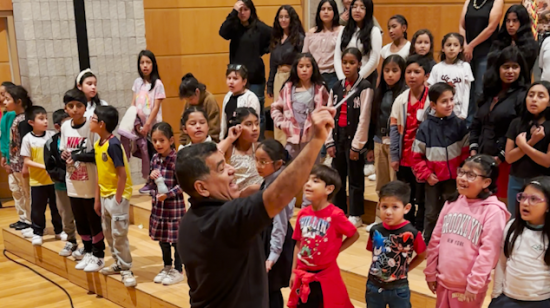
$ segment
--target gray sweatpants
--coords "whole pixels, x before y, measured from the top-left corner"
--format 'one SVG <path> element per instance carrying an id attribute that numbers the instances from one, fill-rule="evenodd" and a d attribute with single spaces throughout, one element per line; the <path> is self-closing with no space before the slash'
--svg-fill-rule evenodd
<path id="1" fill-rule="evenodd" d="M 123 270 L 128 270 L 131 268 L 132 262 L 128 237 L 129 219 L 129 200 L 123 198 L 121 204 L 117 203 L 114 195 L 106 198 L 101 197 L 102 213 L 102 224 L 104 236 L 110 248 L 113 258 L 119 267 Z"/>
<path id="2" fill-rule="evenodd" d="M 55 190 L 56 196 L 57 207 L 60 215 L 62 219 L 63 231 L 67 234 L 69 242 L 76 243 L 76 232 L 74 216 L 72 210 L 70 200 L 66 190 Z"/>

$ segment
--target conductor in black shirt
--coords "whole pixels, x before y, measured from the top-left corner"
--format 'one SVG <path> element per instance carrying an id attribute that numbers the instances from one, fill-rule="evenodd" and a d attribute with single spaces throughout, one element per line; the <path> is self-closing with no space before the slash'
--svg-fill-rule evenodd
<path id="1" fill-rule="evenodd" d="M 266 190 L 255 193 L 245 198 L 239 198 L 240 193 L 234 181 L 234 169 L 226 163 L 223 154 L 219 152 L 214 143 L 204 143 L 191 146 L 180 151 L 177 158 L 176 169 L 177 178 L 180 186 L 190 197 L 191 207 L 181 221 L 178 236 L 178 250 L 188 278 L 190 301 L 191 308 L 233 308 L 268 308 L 268 296 L 267 275 L 265 269 L 265 258 L 260 233 L 271 223 L 271 219 L 284 209 L 305 183 L 330 130 L 334 127 L 335 109 L 324 107 L 312 113 L 314 137 L 299 155 Z"/>

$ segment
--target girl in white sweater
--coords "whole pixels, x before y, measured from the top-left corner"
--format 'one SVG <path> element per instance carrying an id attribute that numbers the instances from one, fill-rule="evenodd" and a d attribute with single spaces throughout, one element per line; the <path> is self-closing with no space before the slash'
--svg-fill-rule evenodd
<path id="1" fill-rule="evenodd" d="M 373 17 L 373 4 L 372 0 L 353 0 L 351 4 L 351 17 L 345 27 L 341 29 L 337 39 L 336 47 L 334 57 L 334 67 L 339 80 L 345 79 L 345 75 L 342 68 L 342 52 L 349 47 L 354 47 L 359 49 L 363 53 L 362 64 L 359 75 L 363 79 L 367 78 L 372 84 L 376 84 L 375 80 L 376 76 L 376 71 L 380 58 L 380 53 L 382 46 L 382 35 L 379 28 L 374 26 Z"/>
<path id="2" fill-rule="evenodd" d="M 490 308 L 518 308 L 522 307 L 535 308 L 550 307 L 550 211 L 548 203 L 550 199 L 550 176 L 541 176 L 533 179 L 528 183 L 522 192 L 518 193 L 515 219 L 508 223 L 504 232 L 504 249 L 496 268 L 494 286 Z M 509 203 L 516 200 L 508 200 Z"/>
<path id="3" fill-rule="evenodd" d="M 221 113 L 222 113 L 219 139 L 222 140 L 226 137 L 227 133 L 229 120 L 235 116 L 236 109 L 242 107 L 249 107 L 254 109 L 259 116 L 260 112 L 260 104 L 257 96 L 251 91 L 247 89 L 248 81 L 248 71 L 244 65 L 236 64 L 229 64 L 226 73 L 226 83 L 229 89 L 229 91 L 224 98 Z"/>

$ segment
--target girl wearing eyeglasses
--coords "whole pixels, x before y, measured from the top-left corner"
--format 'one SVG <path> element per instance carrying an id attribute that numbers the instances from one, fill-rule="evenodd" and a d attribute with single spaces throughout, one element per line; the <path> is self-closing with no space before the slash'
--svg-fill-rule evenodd
<path id="1" fill-rule="evenodd" d="M 514 217 L 516 204 L 515 199 L 517 194 L 525 184 L 529 182 L 529 179 L 542 175 L 550 175 L 550 131 L 550 101 L 550 82 L 546 81 L 533 83 L 528 90 L 524 103 L 524 109 L 521 116 L 512 121 L 507 133 L 506 154 L 506 161 L 511 165 L 508 184 L 508 208 Z"/>
<path id="2" fill-rule="evenodd" d="M 292 239 L 293 229 L 290 223 L 293 214 L 296 198 L 294 198 L 283 211 L 273 218 L 273 222 L 261 233 L 267 259 L 265 264 L 268 275 L 270 308 L 282 308 L 284 304 L 281 288 L 288 288 L 292 269 L 294 241 Z M 281 143 L 273 139 L 269 139 L 262 142 L 258 147 L 255 153 L 256 166 L 258 173 L 264 180 L 261 186 L 262 190 L 267 188 L 277 177 L 289 163 L 290 156 Z"/>
<path id="3" fill-rule="evenodd" d="M 477 155 L 467 159 L 457 171 L 457 192 L 446 202 L 440 215 L 429 244 L 427 263 L 424 272 L 428 286 L 433 293 L 437 295 L 436 307 L 467 308 L 481 308 L 488 288 L 491 272 L 496 265 L 500 255 L 504 228 L 510 216 L 505 204 L 495 196 L 499 169 L 494 158 L 487 155 Z"/>
<path id="4" fill-rule="evenodd" d="M 229 120 L 233 118 L 237 109 L 243 107 L 249 107 L 254 109 L 257 115 L 260 115 L 260 103 L 257 96 L 253 92 L 248 89 L 248 70 L 244 65 L 236 64 L 229 64 L 226 73 L 226 81 L 229 91 L 224 98 L 221 113 L 221 123 L 219 140 L 223 140 L 227 135 Z"/>
<path id="5" fill-rule="evenodd" d="M 550 237 L 550 211 L 548 203 L 550 199 L 550 177 L 546 176 L 533 178 L 516 197 L 518 203 L 515 214 L 517 216 L 508 223 L 504 232 L 504 247 L 495 271 L 495 278 L 491 304 L 488 308 L 517 308 L 524 307 L 537 308 L 550 307 L 550 253 L 549 241 Z"/>

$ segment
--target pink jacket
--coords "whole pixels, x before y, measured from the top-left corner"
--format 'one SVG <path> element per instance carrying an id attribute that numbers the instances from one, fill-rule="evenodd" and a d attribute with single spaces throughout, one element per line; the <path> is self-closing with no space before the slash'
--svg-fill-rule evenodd
<path id="1" fill-rule="evenodd" d="M 505 204 L 499 201 L 496 196 L 491 196 L 484 200 L 476 199 L 468 199 L 462 195 L 454 202 L 447 202 L 441 212 L 436 226 L 429 243 L 427 263 L 424 273 L 428 282 L 436 281 L 444 287 L 450 290 L 460 292 L 468 291 L 474 294 L 486 291 L 489 283 L 491 271 L 496 265 L 500 255 L 502 247 L 503 231 L 510 216 Z"/>
<path id="2" fill-rule="evenodd" d="M 310 129 L 312 124 L 310 115 L 307 119 L 304 125 L 304 130 L 302 134 L 298 123 L 294 116 L 292 105 L 292 82 L 287 82 L 280 91 L 279 98 L 271 106 L 271 116 L 274 122 L 275 127 L 280 129 L 287 135 L 287 142 L 294 144 L 306 143 L 310 141 L 311 137 Z M 324 85 L 314 85 L 314 99 L 315 109 L 326 106 L 329 98 L 329 94 Z"/>

